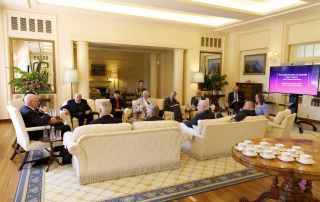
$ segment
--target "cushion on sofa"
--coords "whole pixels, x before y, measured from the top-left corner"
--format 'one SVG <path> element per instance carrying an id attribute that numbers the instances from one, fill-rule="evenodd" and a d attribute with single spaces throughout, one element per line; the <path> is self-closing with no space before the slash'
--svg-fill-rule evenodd
<path id="1" fill-rule="evenodd" d="M 110 132 L 121 131 L 125 131 L 132 130 L 132 125 L 129 123 L 119 123 L 117 124 L 98 124 L 81 126 L 74 129 L 73 133 L 72 138 L 73 141 L 77 141 L 82 135 L 88 134 L 101 133 Z"/>
<path id="2" fill-rule="evenodd" d="M 244 117 L 246 118 L 242 121 L 246 121 L 259 120 L 267 120 L 267 119 L 264 115 L 261 115 L 257 116 L 250 116 Z"/>
<path id="3" fill-rule="evenodd" d="M 135 122 L 132 124 L 133 130 L 140 130 L 151 129 L 164 128 L 173 127 L 180 128 L 180 126 L 178 122 L 177 121 L 169 120 L 162 120 L 158 121 L 147 121 Z"/>
<path id="4" fill-rule="evenodd" d="M 287 115 L 291 114 L 291 110 L 287 109 L 283 111 L 280 111 L 278 112 L 273 120 L 273 122 L 277 124 L 281 124 L 281 123 Z"/>
<path id="5" fill-rule="evenodd" d="M 216 119 L 212 119 L 198 120 L 198 125 L 197 130 L 199 131 L 196 131 L 200 134 L 205 125 L 209 125 L 218 123 L 222 123 L 231 121 L 232 116 L 228 116 L 224 117 Z"/>

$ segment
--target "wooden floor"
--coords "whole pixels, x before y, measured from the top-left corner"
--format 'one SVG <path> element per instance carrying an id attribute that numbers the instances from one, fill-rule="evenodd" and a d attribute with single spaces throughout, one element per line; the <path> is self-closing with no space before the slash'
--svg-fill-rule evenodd
<path id="1" fill-rule="evenodd" d="M 15 133 L 12 125 L 10 121 L 0 121 L 0 201 L 3 202 L 9 201 L 13 201 L 20 174 L 18 170 L 18 166 L 21 161 L 21 159 L 18 155 L 14 161 L 10 161 L 9 159 L 14 149 L 11 146 L 14 140 Z M 259 196 L 260 193 L 267 191 L 271 184 L 271 177 L 261 179 L 257 180 L 216 190 L 176 200 L 173 201 L 176 202 L 235 202 L 239 200 L 242 196 L 245 196 L 252 200 Z M 320 182 L 313 182 L 314 188 L 313 190 L 316 197 L 320 198 Z"/>

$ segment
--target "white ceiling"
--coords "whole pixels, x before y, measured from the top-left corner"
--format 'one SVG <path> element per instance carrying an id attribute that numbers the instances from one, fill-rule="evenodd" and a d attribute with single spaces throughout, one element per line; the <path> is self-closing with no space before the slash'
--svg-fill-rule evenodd
<path id="1" fill-rule="evenodd" d="M 301 0 L 300 3 L 265 13 L 252 12 L 251 7 L 246 10 L 244 5 L 261 6 L 260 3 L 270 3 L 274 4 L 276 2 L 297 2 L 298 0 L 92 0 L 98 3 L 105 3 L 135 8 L 147 9 L 161 12 L 178 14 L 203 18 L 202 20 L 220 18 L 234 19 L 237 21 L 230 21 L 226 20 L 224 23 L 210 24 L 193 22 L 189 24 L 198 24 L 203 27 L 212 27 L 221 30 L 225 27 L 235 26 L 255 21 L 254 22 L 281 15 L 286 15 L 289 13 L 303 10 L 305 8 L 309 8 L 313 6 L 320 6 L 320 0 Z M 98 13 L 104 13 L 108 14 L 108 12 L 104 10 L 89 10 L 85 7 L 80 7 L 76 8 L 68 6 L 67 7 L 59 5 L 49 5 L 60 0 L 49 0 L 50 4 L 45 3 L 41 3 L 41 0 L 0 0 L 0 5 L 2 4 L 10 9 L 15 8 L 30 9 L 28 8 L 43 10 L 57 11 L 62 10 L 65 12 L 83 12 L 84 14 L 91 13 L 93 14 Z M 136 16 L 134 17 L 126 15 L 122 15 L 120 12 L 115 14 L 122 17 L 124 16 L 130 19 L 142 19 L 146 21 L 158 21 L 171 22 L 176 20 L 162 18 L 157 19 L 157 16 Z M 182 20 L 179 24 L 188 24 L 188 22 Z M 69 2 L 72 0 L 64 0 L 63 2 Z M 78 0 L 73 0 L 75 5 Z M 236 8 L 239 2 L 240 7 Z M 222 1 L 226 4 L 221 4 Z"/>

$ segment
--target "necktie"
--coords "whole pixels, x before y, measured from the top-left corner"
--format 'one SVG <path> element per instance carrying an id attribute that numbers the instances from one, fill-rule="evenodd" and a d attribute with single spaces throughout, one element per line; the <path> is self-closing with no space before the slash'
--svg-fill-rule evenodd
<path id="1" fill-rule="evenodd" d="M 149 105 L 151 103 L 146 99 L 147 104 Z"/>

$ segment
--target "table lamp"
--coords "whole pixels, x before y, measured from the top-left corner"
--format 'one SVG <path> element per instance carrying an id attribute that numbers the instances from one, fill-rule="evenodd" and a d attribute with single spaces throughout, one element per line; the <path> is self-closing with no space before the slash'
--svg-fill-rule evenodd
<path id="1" fill-rule="evenodd" d="M 194 72 L 193 77 L 193 83 L 204 83 L 204 73 L 200 72 Z"/>
<path id="2" fill-rule="evenodd" d="M 112 71 L 110 77 L 110 78 L 114 79 L 114 91 L 116 89 L 115 84 L 115 79 L 119 77 L 118 76 L 117 71 Z"/>
<path id="3" fill-rule="evenodd" d="M 64 80 L 65 83 L 71 83 L 71 100 L 73 97 L 73 83 L 75 83 L 79 82 L 78 77 L 78 73 L 76 69 L 65 69 Z"/>

